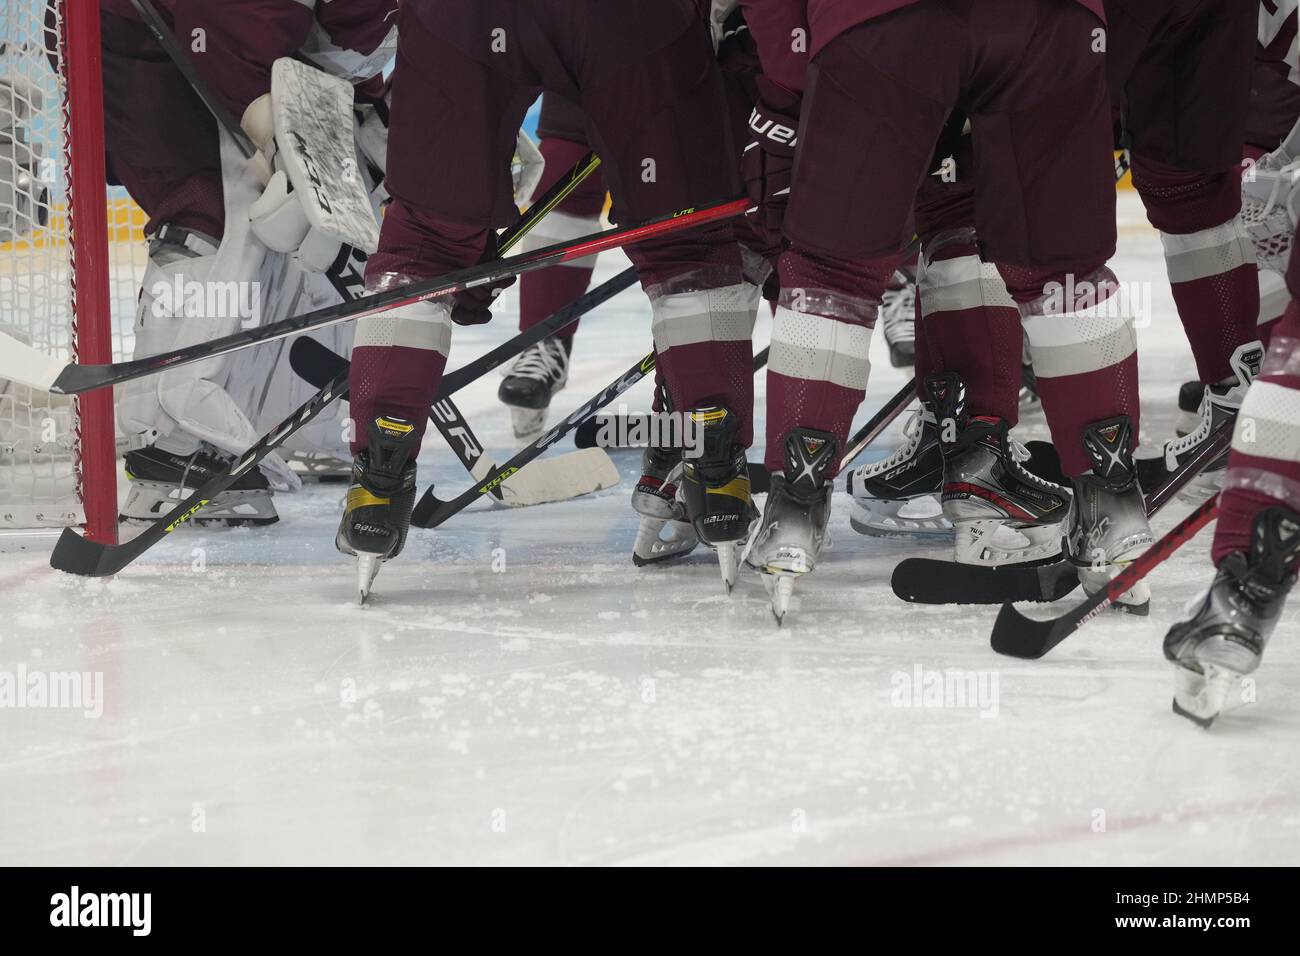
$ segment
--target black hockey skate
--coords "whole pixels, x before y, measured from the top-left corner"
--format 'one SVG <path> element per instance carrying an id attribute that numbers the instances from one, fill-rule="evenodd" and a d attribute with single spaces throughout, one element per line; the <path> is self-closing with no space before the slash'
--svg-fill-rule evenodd
<path id="1" fill-rule="evenodd" d="M 405 419 L 380 415 L 368 424 L 369 444 L 354 459 L 351 484 L 348 491 L 345 509 L 336 538 L 336 546 L 340 552 L 358 557 L 358 602 L 364 606 L 381 564 L 397 556 L 404 547 L 416 494 L 416 463 L 412 454 L 418 438 L 415 426 Z"/>
<path id="2" fill-rule="evenodd" d="M 1251 383 L 1259 373 L 1265 352 L 1262 343 L 1255 341 L 1238 346 L 1230 361 L 1234 375 L 1217 384 L 1201 386 L 1194 427 L 1180 437 L 1165 443 L 1161 457 L 1137 460 L 1139 482 L 1147 491 L 1156 488 L 1178 470 L 1181 465 L 1226 422 L 1234 420 Z M 1226 452 L 1185 486 L 1179 497 L 1198 503 L 1218 491 L 1228 456 Z M 1190 398 L 1188 385 L 1184 385 L 1180 391 L 1180 410 Z"/>
<path id="3" fill-rule="evenodd" d="M 850 524 L 859 533 L 872 536 L 910 535 L 948 538 L 952 533 L 952 524 L 944 517 L 939 498 L 943 488 L 943 458 L 937 420 L 928 406 L 915 413 L 905 428 L 906 443 L 886 459 L 849 471 L 845 486 L 852 500 Z"/>
<path id="4" fill-rule="evenodd" d="M 1079 579 L 1087 593 L 1095 594 L 1126 566 L 1154 544 L 1148 521 L 1146 506 L 1138 480 L 1131 449 L 1133 425 L 1127 416 L 1121 415 L 1091 424 L 1084 431 L 1083 444 L 1094 466 L 1091 473 L 1072 479 L 1074 491 L 1066 535 L 1067 558 L 1079 570 Z M 1149 613 L 1150 589 L 1144 580 L 1116 600 L 1114 607 L 1143 616 Z"/>
<path id="5" fill-rule="evenodd" d="M 152 446 L 127 452 L 125 456 L 125 470 L 130 482 L 130 488 L 119 517 L 124 522 L 150 522 L 158 520 L 210 479 L 229 470 L 231 460 L 205 445 L 192 455 L 178 455 Z M 197 512 L 191 520 L 198 524 L 241 526 L 269 525 L 280 520 L 272 499 L 271 483 L 256 467 L 238 479 L 233 485 Z"/>
<path id="6" fill-rule="evenodd" d="M 734 441 L 737 423 L 733 412 L 721 406 L 709 406 L 690 410 L 688 417 L 700 442 L 697 455 L 688 450 L 682 460 L 682 488 L 687 515 L 699 539 L 717 552 L 724 584 L 729 593 L 734 586 L 738 569 L 739 546 L 744 543 L 757 512 L 753 505 L 745 449 Z"/>
<path id="7" fill-rule="evenodd" d="M 549 337 L 523 351 L 512 365 L 498 391 L 498 398 L 510 408 L 515 437 L 522 441 L 534 441 L 544 428 L 551 398 L 566 385 L 572 340 Z"/>
<path id="8" fill-rule="evenodd" d="M 651 446 L 643 454 L 642 474 L 633 490 L 632 505 L 641 517 L 633 551 L 633 563 L 638 567 L 670 560 L 691 553 L 700 541 L 687 517 L 680 485 L 682 480 L 682 456 L 678 449 L 661 449 Z"/>
<path id="9" fill-rule="evenodd" d="M 954 528 L 954 560 L 961 564 L 999 566 L 1055 559 L 1060 553 L 1061 523 L 1066 515 L 1070 499 L 1069 490 L 1030 471 L 1024 465 L 1031 458 L 1028 451 L 1008 437 L 1009 425 L 1000 418 L 967 415 L 964 383 L 954 372 L 929 377 L 926 382 L 940 433 L 944 467 L 942 498 L 944 514 Z"/>
<path id="10" fill-rule="evenodd" d="M 1222 710 L 1232 686 L 1259 666 L 1265 647 L 1282 614 L 1286 596 L 1296 581 L 1296 566 L 1300 559 L 1300 513 L 1275 507 L 1262 511 L 1255 520 L 1250 553 L 1231 553 L 1221 562 L 1213 582 L 1189 619 L 1175 624 L 1164 638 L 1164 655 L 1177 666 L 1173 711 L 1208 729 Z"/>
<path id="11" fill-rule="evenodd" d="M 814 570 L 824 544 L 831 506 L 832 481 L 828 476 L 836 461 L 838 448 L 835 438 L 826 432 L 800 427 L 791 431 L 786 438 L 784 473 L 772 475 L 771 486 L 762 518 L 745 551 L 744 558 L 747 565 L 761 573 L 770 596 L 773 613 L 779 626 L 788 612 L 796 578 Z"/>

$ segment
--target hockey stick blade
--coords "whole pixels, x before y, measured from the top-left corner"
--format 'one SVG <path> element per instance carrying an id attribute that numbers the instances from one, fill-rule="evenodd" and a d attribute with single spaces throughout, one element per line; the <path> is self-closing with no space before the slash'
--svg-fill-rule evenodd
<path id="1" fill-rule="evenodd" d="M 341 375 L 309 400 L 241 457 L 228 472 L 215 475 L 159 520 L 154 522 L 133 538 L 121 544 L 110 545 L 85 539 L 70 528 L 65 528 L 52 553 L 50 563 L 53 568 L 78 575 L 99 577 L 117 573 L 172 531 L 186 523 L 204 506 L 257 466 L 260 461 L 293 433 L 316 417 L 335 400 L 347 394 L 347 375 Z"/>
<path id="2" fill-rule="evenodd" d="M 498 259 L 427 280 L 295 316 L 276 322 L 151 357 L 103 365 L 66 365 L 48 390 L 64 394 L 76 394 L 124 382 L 166 370 L 312 330 L 376 315 L 396 308 L 441 297 L 563 263 L 585 258 L 600 252 L 624 247 L 658 236 L 732 218 L 744 212 L 748 200 L 739 199 L 693 207 L 628 226 L 608 230 L 504 259 Z M 0 335 L 0 357 L 6 354 L 8 336 Z"/>
<path id="3" fill-rule="evenodd" d="M 1052 619 L 1040 621 L 1028 618 L 1010 604 L 1005 604 L 999 612 L 990 641 L 992 649 L 999 654 L 1022 659 L 1039 659 L 1092 619 L 1102 613 L 1195 535 L 1216 517 L 1218 500 L 1216 496 L 1204 502 L 1124 569 L 1103 588 L 1066 614 Z"/>
<path id="4" fill-rule="evenodd" d="M 977 566 L 930 559 L 908 558 L 896 565 L 891 578 L 891 587 L 899 598 L 910 603 L 931 604 L 985 604 L 1018 601 L 1051 602 L 1061 599 L 1077 587 L 1079 582 L 1076 569 L 1067 562 L 1056 560 L 1031 566 Z"/>
<path id="5" fill-rule="evenodd" d="M 428 529 L 438 526 L 517 472 L 592 415 L 653 371 L 655 367 L 655 355 L 653 352 L 535 441 L 518 452 L 500 468 L 500 472 L 488 481 L 470 488 L 454 499 L 444 500 L 437 498 L 430 486 L 416 504 L 411 521 L 412 526 Z"/>

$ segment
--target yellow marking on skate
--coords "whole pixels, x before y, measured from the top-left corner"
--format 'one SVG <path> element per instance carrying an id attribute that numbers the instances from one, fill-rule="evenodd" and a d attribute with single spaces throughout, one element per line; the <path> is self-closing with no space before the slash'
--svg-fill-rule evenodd
<path id="1" fill-rule="evenodd" d="M 747 476 L 735 478 L 726 484 L 716 488 L 710 487 L 706 489 L 706 493 L 712 495 L 727 495 L 747 502 L 750 497 L 750 483 Z"/>
<path id="2" fill-rule="evenodd" d="M 357 486 L 349 489 L 347 497 L 347 510 L 351 511 L 357 508 L 371 506 L 388 506 L 392 499 L 374 495 L 363 487 Z"/>

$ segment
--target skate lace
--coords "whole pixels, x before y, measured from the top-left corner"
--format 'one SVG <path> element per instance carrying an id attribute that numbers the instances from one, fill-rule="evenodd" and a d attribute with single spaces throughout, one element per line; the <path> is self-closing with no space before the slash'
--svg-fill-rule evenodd
<path id="1" fill-rule="evenodd" d="M 882 297 L 881 318 L 887 340 L 894 343 L 915 342 L 915 286 L 908 282 L 903 288 L 895 290 L 891 289 L 885 291 Z"/>
<path id="2" fill-rule="evenodd" d="M 562 344 L 555 339 L 546 339 L 526 349 L 513 363 L 510 370 L 510 376 L 526 378 L 547 382 L 561 379 L 567 372 L 567 354 Z"/>
<path id="3" fill-rule="evenodd" d="M 1013 438 L 1008 437 L 1008 447 L 1012 460 L 1019 465 L 1023 465 L 1032 460 L 1032 454 L 1025 445 Z M 1018 471 L 1023 480 L 1029 481 L 1045 490 L 1060 491 L 1060 486 L 1039 476 L 1026 467 L 1019 467 Z"/>
<path id="4" fill-rule="evenodd" d="M 887 458 L 877 464 L 864 466 L 861 470 L 862 474 L 880 473 L 887 471 L 909 459 L 912 455 L 922 439 L 924 411 L 918 408 L 913 411 L 904 426 L 903 431 L 906 442 Z"/>

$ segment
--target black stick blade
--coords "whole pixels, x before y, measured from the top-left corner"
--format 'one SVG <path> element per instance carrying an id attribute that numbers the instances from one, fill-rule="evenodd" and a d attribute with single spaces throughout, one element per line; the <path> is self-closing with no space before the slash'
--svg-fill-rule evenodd
<path id="1" fill-rule="evenodd" d="M 991 637 L 991 647 L 997 654 L 1023 659 L 1039 659 L 1059 643 L 1064 634 L 1058 635 L 1058 631 L 1063 628 L 1066 635 L 1074 629 L 1066 619 L 1056 618 L 1038 622 L 1026 617 L 1010 603 L 1003 605 L 996 620 Z"/>
<path id="2" fill-rule="evenodd" d="M 967 565 L 933 559 L 910 558 L 898 563 L 890 582 L 897 597 L 911 603 L 934 604 L 1003 604 L 1022 601 L 1053 602 L 1067 595 L 1078 586 L 1077 570 L 1067 562 L 1058 560 L 1049 564 L 994 567 Z"/>
<path id="3" fill-rule="evenodd" d="M 128 550 L 125 560 L 121 560 L 123 549 L 128 549 L 129 543 L 114 548 L 86 539 L 70 528 L 65 528 L 58 540 L 50 558 L 50 565 L 54 569 L 81 576 L 102 577 L 111 575 L 122 569 L 136 554 Z"/>

